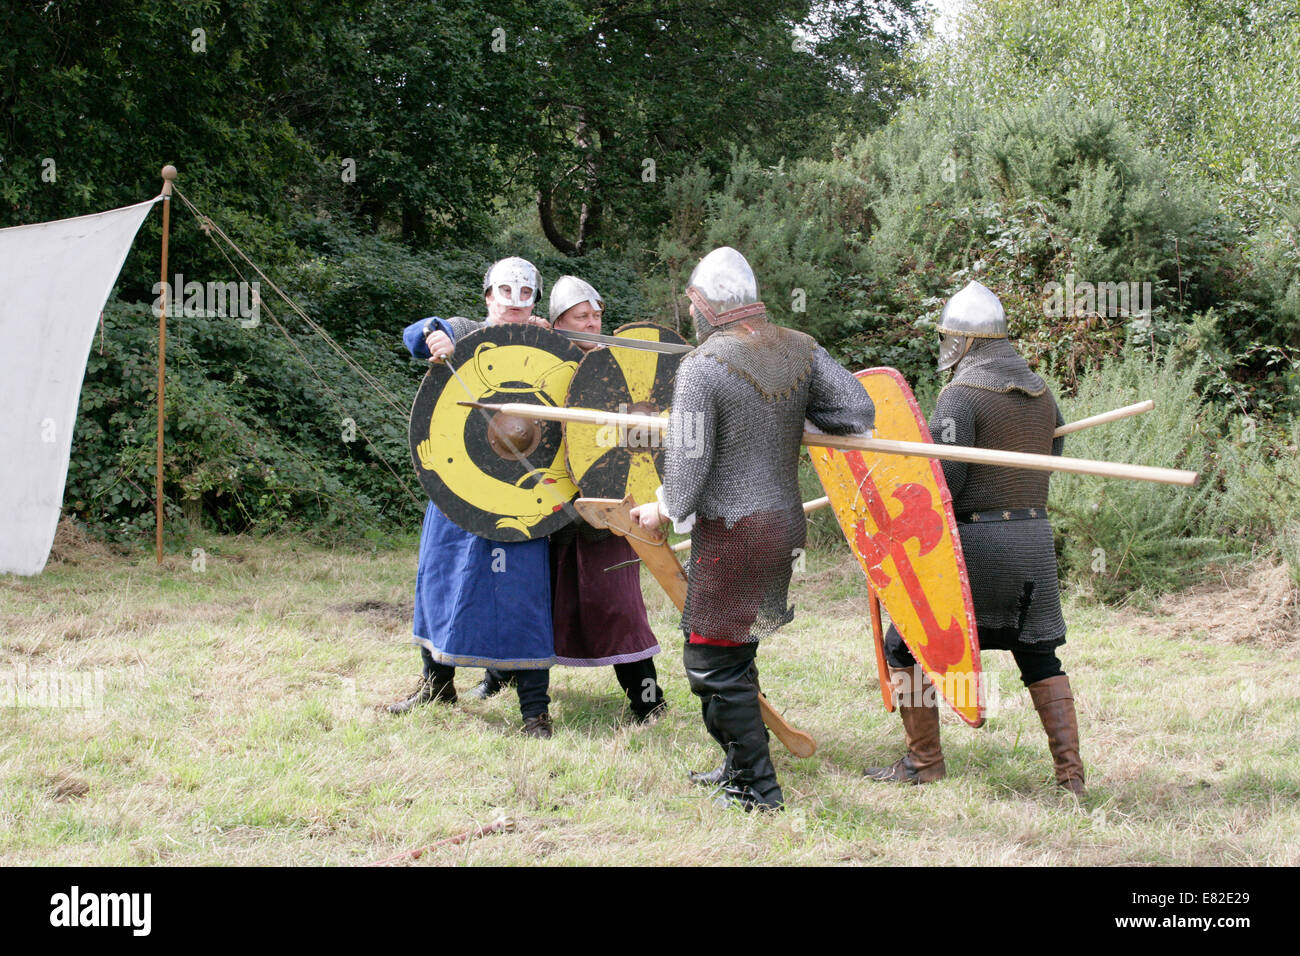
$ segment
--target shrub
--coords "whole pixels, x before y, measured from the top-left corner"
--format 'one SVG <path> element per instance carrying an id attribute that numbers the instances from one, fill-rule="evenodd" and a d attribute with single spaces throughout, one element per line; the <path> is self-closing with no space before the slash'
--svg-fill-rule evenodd
<path id="1" fill-rule="evenodd" d="M 1075 395 L 1057 394 L 1066 421 L 1073 421 L 1148 398 L 1156 400 L 1153 412 L 1073 433 L 1064 442 L 1067 456 L 1195 470 L 1202 474 L 1197 486 L 1187 487 L 1059 473 L 1052 480 L 1049 506 L 1059 538 L 1063 572 L 1090 586 L 1103 599 L 1117 599 L 1139 589 L 1166 590 L 1185 583 L 1211 559 L 1232 547 L 1220 538 L 1224 526 L 1223 469 L 1220 436 L 1226 413 L 1198 393 L 1199 367 L 1183 368 L 1170 356 L 1154 359 L 1135 351 L 1081 375 Z"/>
<path id="2" fill-rule="evenodd" d="M 164 484 L 168 521 L 187 516 L 220 531 L 293 529 L 326 532 L 407 525 L 418 520 L 424 501 L 408 461 L 405 408 L 394 408 L 360 383 L 353 372 L 316 337 L 296 331 L 296 348 L 286 341 L 264 310 L 261 325 L 245 330 L 233 319 L 169 319 Z M 104 314 L 103 351 L 93 347 L 83 386 L 65 493 L 66 509 L 99 531 L 130 539 L 152 534 L 156 415 L 156 321 L 148 306 L 110 303 Z M 401 404 L 409 403 L 420 374 L 414 362 L 402 356 L 394 334 L 353 335 L 343 343 Z M 344 417 L 356 422 L 356 441 L 346 441 Z"/>
<path id="3" fill-rule="evenodd" d="M 935 96 L 906 105 L 889 125 L 829 160 L 762 166 L 746 153 L 737 154 L 724 180 L 710 193 L 702 170 L 692 170 L 666 187 L 674 214 L 658 248 L 658 271 L 650 289 L 657 307 L 667 313 L 697 258 L 686 253 L 728 243 L 744 251 L 759 278 L 760 294 L 776 320 L 814 333 L 838 358 L 855 367 L 886 365 L 899 369 L 923 393 L 936 383 L 934 330 L 944 299 L 975 277 L 998 292 L 1026 356 L 1070 383 L 1081 368 L 1105 355 L 1117 355 L 1140 335 L 1156 346 L 1186 339 L 1193 314 L 1233 302 L 1234 322 L 1209 328 L 1208 344 L 1224 349 L 1245 327 L 1235 318 L 1255 313 L 1261 297 L 1240 286 L 1240 229 L 1220 212 L 1201 183 L 1174 177 L 1161 157 L 1140 147 L 1134 134 L 1107 106 L 1082 107 L 1049 93 L 1023 103 L 984 109 Z M 1124 298 L 1118 310 L 1081 294 L 1052 308 L 1051 285 L 1149 283 L 1150 313 Z"/>

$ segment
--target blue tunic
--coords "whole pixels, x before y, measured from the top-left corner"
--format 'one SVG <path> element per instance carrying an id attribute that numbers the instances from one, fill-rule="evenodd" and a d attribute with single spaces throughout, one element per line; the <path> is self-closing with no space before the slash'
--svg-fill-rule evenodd
<path id="1" fill-rule="evenodd" d="M 415 593 L 413 630 L 414 640 L 428 649 L 436 662 L 456 666 L 489 666 L 502 670 L 543 669 L 555 663 L 547 539 L 506 543 L 483 538 L 461 529 L 430 502 L 423 522 Z M 423 331 L 430 324 L 454 338 L 450 323 L 433 317 L 416 322 L 404 329 L 403 340 L 415 358 L 429 358 Z"/>

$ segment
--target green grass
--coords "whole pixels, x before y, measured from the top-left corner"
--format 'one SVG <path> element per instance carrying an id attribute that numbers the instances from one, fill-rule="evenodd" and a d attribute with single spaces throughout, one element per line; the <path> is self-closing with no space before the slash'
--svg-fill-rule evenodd
<path id="1" fill-rule="evenodd" d="M 684 775 L 718 762 L 684 679 L 672 608 L 651 581 L 644 586 L 653 627 L 667 650 L 657 660 L 672 710 L 653 728 L 632 727 L 611 669 L 556 669 L 552 675 L 553 741 L 522 738 L 514 693 L 393 718 L 375 708 L 408 692 L 419 670 L 408 624 L 415 551 L 330 552 L 293 541 L 208 540 L 205 571 L 194 572 L 189 557 L 170 556 L 159 571 L 149 557 L 85 556 L 31 579 L 0 578 L 0 673 L 104 672 L 103 711 L 0 706 L 0 864 L 359 864 L 418 848 L 508 814 L 516 829 L 428 852 L 422 863 L 555 864 L 1251 864 L 1300 864 L 1300 708 L 1294 683 L 1298 648 L 1219 643 L 1202 631 L 1159 637 L 1136 614 L 1066 601 L 1071 640 L 1061 654 L 1076 690 L 1089 792 L 1080 805 L 1055 790 L 1044 735 L 1008 654 L 990 651 L 984 665 L 999 689 L 1000 710 L 977 732 L 944 714 L 947 780 L 918 789 L 864 782 L 861 769 L 901 754 L 901 727 L 880 705 L 860 573 L 843 552 L 812 552 L 791 593 L 799 615 L 759 652 L 766 691 L 791 722 L 815 735 L 821 749 L 807 761 L 773 749 L 790 808 L 777 818 L 718 810 Z M 466 691 L 482 672 L 460 671 L 458 686 Z"/>

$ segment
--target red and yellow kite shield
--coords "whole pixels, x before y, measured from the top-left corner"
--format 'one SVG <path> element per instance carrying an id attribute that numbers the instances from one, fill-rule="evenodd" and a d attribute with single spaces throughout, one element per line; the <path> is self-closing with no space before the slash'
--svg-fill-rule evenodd
<path id="1" fill-rule="evenodd" d="M 939 460 L 810 447 L 811 459 L 853 552 L 911 652 L 958 716 L 974 727 L 983 723 L 983 698 L 977 630 L 967 574 L 949 493 Z M 875 368 L 856 373 L 875 404 L 877 438 L 930 443 L 929 429 L 904 378 L 893 368 Z"/>

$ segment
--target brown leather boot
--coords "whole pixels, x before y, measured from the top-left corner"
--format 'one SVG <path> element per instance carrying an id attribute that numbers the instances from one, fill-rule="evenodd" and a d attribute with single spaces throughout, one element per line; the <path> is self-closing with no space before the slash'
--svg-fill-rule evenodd
<path id="1" fill-rule="evenodd" d="M 526 736 L 541 739 L 552 739 L 552 725 L 549 713 L 544 712 L 525 720 L 521 732 Z"/>
<path id="2" fill-rule="evenodd" d="M 890 767 L 867 768 L 863 773 L 867 778 L 879 782 L 894 782 L 921 784 L 940 780 L 947 774 L 940 743 L 939 713 L 930 681 L 922 671 L 919 692 L 915 694 L 911 691 L 913 668 L 899 669 L 890 667 L 890 673 L 895 688 L 907 688 L 899 697 L 898 709 L 903 722 L 907 753 Z M 902 702 L 905 700 L 915 701 L 919 706 Z"/>
<path id="3" fill-rule="evenodd" d="M 1071 688 L 1067 675 L 1061 675 L 1031 684 L 1028 689 L 1047 735 L 1058 785 L 1077 796 L 1084 794 L 1084 770 L 1079 754 L 1079 733 Z"/>
<path id="4" fill-rule="evenodd" d="M 422 677 L 411 695 L 403 699 L 388 705 L 386 709 L 390 714 L 401 715 L 406 713 L 418 706 L 432 702 L 457 703 L 457 696 L 453 682 L 426 676 Z"/>

